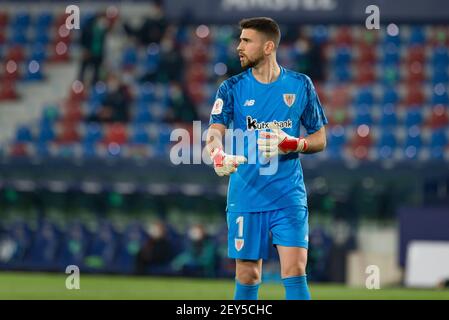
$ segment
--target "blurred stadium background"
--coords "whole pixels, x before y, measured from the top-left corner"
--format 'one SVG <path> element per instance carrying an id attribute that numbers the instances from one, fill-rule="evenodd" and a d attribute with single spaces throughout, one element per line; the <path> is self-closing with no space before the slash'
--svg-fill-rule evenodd
<path id="1" fill-rule="evenodd" d="M 225 195 L 228 180 L 218 178 L 208 165 L 173 165 L 169 159 L 171 131 L 182 127 L 192 132 L 192 120 L 200 120 L 205 131 L 218 83 L 241 71 L 235 50 L 239 33 L 237 26 L 239 18 L 264 15 L 275 18 L 281 25 L 283 36 L 277 59 L 284 66 L 311 76 L 329 119 L 327 151 L 302 157 L 310 208 L 310 246 L 308 274 L 314 299 L 416 299 L 437 298 L 448 299 L 449 265 L 449 95 L 449 7 L 446 1 L 263 1 L 227 0 L 205 1 L 163 0 L 159 1 L 97 1 L 93 2 L 31 1 L 0 2 L 0 298 L 55 298 L 232 299 L 234 264 L 226 255 Z M 264 265 L 262 299 L 283 299 L 275 250 Z M 65 291 L 65 267 L 72 264 L 80 266 L 82 291 Z M 366 7 L 376 3 L 380 9 L 381 30 L 365 29 Z M 70 4 L 79 5 L 81 30 L 67 30 L 65 7 Z M 366 290 L 367 266 L 379 267 L 381 290 Z"/>

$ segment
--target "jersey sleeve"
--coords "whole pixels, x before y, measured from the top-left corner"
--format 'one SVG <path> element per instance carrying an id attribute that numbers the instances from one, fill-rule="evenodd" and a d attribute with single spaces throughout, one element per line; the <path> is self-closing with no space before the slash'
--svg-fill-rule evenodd
<path id="1" fill-rule="evenodd" d="M 210 125 L 215 123 L 224 124 L 227 128 L 233 119 L 233 100 L 232 93 L 230 89 L 227 81 L 224 81 L 220 86 L 217 91 L 214 104 L 211 112 L 209 124 Z"/>
<path id="2" fill-rule="evenodd" d="M 324 111 L 320 101 L 313 84 L 311 80 L 307 76 L 306 85 L 306 105 L 304 111 L 301 116 L 301 122 L 309 135 L 319 130 L 320 128 L 328 123 L 328 121 L 324 113 Z"/>

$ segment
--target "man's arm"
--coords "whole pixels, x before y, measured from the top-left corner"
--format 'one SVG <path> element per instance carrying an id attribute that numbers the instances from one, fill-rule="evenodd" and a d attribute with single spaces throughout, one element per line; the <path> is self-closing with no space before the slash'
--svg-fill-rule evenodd
<path id="1" fill-rule="evenodd" d="M 206 143 L 206 148 L 213 162 L 214 169 L 216 173 L 220 176 L 229 175 L 237 171 L 237 167 L 242 163 L 246 162 L 246 158 L 243 156 L 239 156 L 229 155 L 224 153 L 222 139 L 225 133 L 226 128 L 224 125 L 215 123 L 210 126 L 208 131 Z"/>
<path id="2" fill-rule="evenodd" d="M 211 154 L 212 150 L 216 148 L 221 149 L 223 149 L 223 145 L 222 141 L 223 135 L 224 137 L 226 127 L 222 124 L 216 123 L 212 123 L 214 124 L 211 124 L 208 130 L 206 142 L 206 147 L 208 154 Z"/>
<path id="3" fill-rule="evenodd" d="M 319 130 L 311 134 L 306 137 L 305 138 L 307 142 L 307 149 L 303 151 L 303 153 L 310 154 L 319 152 L 324 150 L 327 144 L 326 137 L 325 127 L 323 125 Z"/>

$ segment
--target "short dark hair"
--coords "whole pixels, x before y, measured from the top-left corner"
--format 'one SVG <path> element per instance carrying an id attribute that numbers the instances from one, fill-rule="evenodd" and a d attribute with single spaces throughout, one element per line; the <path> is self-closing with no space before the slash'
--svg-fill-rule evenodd
<path id="1" fill-rule="evenodd" d="M 253 29 L 266 35 L 269 39 L 273 41 L 277 49 L 280 42 L 281 34 L 279 26 L 273 19 L 266 17 L 256 17 L 250 18 L 242 19 L 239 24 L 241 29 Z"/>

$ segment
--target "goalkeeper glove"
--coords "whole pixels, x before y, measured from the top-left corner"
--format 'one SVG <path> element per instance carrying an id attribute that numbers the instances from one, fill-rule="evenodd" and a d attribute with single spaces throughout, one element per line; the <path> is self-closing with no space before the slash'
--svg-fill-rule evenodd
<path id="1" fill-rule="evenodd" d="M 213 162 L 214 169 L 218 176 L 228 175 L 237 171 L 237 167 L 241 164 L 246 162 L 248 160 L 243 156 L 239 156 L 229 155 L 225 153 L 221 148 L 213 148 L 210 155 Z"/>
<path id="2" fill-rule="evenodd" d="M 289 135 L 282 130 L 275 126 L 269 126 L 272 132 L 260 131 L 260 137 L 257 141 L 260 150 L 261 150 L 264 157 L 269 158 L 279 154 L 286 154 L 292 152 L 305 152 L 308 146 L 307 144 L 307 140 L 302 137 L 296 138 Z"/>

